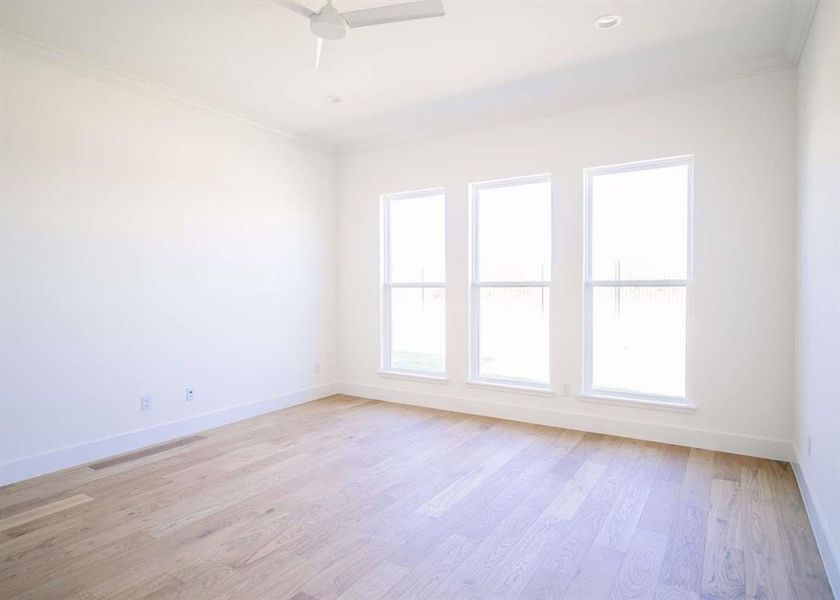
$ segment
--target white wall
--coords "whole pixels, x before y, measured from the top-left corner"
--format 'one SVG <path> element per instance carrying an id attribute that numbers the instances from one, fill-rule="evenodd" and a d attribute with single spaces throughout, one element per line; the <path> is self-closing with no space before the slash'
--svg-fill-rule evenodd
<path id="1" fill-rule="evenodd" d="M 801 482 L 810 501 L 809 510 L 827 569 L 836 593 L 840 594 L 840 2 L 820 2 L 799 69 L 799 184 L 798 195 L 799 237 L 797 318 L 798 322 L 797 389 L 795 442 Z"/>
<path id="2" fill-rule="evenodd" d="M 154 427 L 216 411 L 224 416 L 195 421 L 197 427 L 215 424 L 248 413 L 224 410 L 306 389 L 291 400 L 317 395 L 335 378 L 336 262 L 335 157 L 212 114 L 159 101 L 3 52 L 0 75 L 2 143 L 2 240 L 3 364 L 0 446 L 5 481 L 178 434 L 192 427 Z M 114 440 L 74 454 L 51 451 L 102 439 Z M 153 396 L 154 410 L 139 411 L 141 394 Z M 195 387 L 196 401 L 185 402 L 185 386 Z M 146 436 L 129 433 L 150 428 L 157 433 Z"/>
<path id="3" fill-rule="evenodd" d="M 514 125 L 359 152 L 342 157 L 340 164 L 339 307 L 341 380 L 345 391 L 375 397 L 742 452 L 788 459 L 793 415 L 795 235 L 795 70 L 784 71 Z M 554 259 L 552 301 L 552 381 L 579 389 L 581 368 L 583 229 L 582 170 L 587 167 L 684 154 L 695 155 L 694 284 L 690 319 L 692 390 L 696 413 L 681 413 L 645 408 L 597 404 L 574 397 L 548 397 L 467 387 L 467 184 L 474 181 L 548 172 L 554 177 Z M 448 384 L 394 380 L 379 375 L 378 202 L 379 194 L 438 186 L 447 186 L 448 291 L 447 324 Z"/>
<path id="4" fill-rule="evenodd" d="M 189 420 L 266 399 L 317 397 L 338 379 L 351 393 L 774 457 L 787 457 L 793 416 L 795 221 L 795 72 L 790 70 L 513 125 L 342 156 L 337 186 L 335 158 L 210 114 L 166 103 L 11 55 L 1 53 L 3 375 L 0 401 L 0 480 L 11 480 L 65 464 L 30 460 L 82 445 L 94 449 L 71 455 L 76 461 L 157 440 L 132 434 L 156 429 L 160 440 L 185 431 L 169 423 L 216 424 L 220 419 Z M 525 395 L 466 386 L 467 184 L 472 181 L 543 172 L 552 172 L 555 198 L 552 312 L 552 382 L 579 387 L 581 366 L 582 168 L 682 154 L 695 154 L 695 281 L 691 320 L 694 413 L 597 404 L 574 397 Z M 379 194 L 442 185 L 448 188 L 448 384 L 420 383 L 379 377 L 378 202 Z M 152 395 L 154 411 L 140 413 L 139 396 Z M 188 384 L 196 389 L 197 401 L 186 404 L 182 395 Z M 340 329 L 336 335 L 336 294 L 340 297 Z"/>

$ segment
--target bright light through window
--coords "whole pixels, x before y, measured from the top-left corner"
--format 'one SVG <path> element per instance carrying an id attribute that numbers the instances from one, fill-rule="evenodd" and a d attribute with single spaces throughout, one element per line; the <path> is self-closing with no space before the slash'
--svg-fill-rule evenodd
<path id="1" fill-rule="evenodd" d="M 590 392 L 680 400 L 686 398 L 686 318 L 689 252 L 689 220 L 691 169 L 690 159 L 674 159 L 624 166 L 592 169 L 587 172 L 588 243 L 586 295 L 586 369 L 584 387 Z"/>
<path id="2" fill-rule="evenodd" d="M 383 369 L 392 371 L 438 375 L 445 373 L 445 199 L 442 189 L 430 191 L 390 195 L 383 198 L 382 208 L 383 292 Z"/>
<path id="3" fill-rule="evenodd" d="M 473 255 L 471 290 L 472 313 L 471 378 L 477 381 L 547 385 L 549 381 L 549 292 L 551 269 L 551 186 L 547 175 L 472 185 Z"/>

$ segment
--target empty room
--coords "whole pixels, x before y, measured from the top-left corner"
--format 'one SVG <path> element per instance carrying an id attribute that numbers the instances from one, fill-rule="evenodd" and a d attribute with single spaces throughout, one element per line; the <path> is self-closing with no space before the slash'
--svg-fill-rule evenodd
<path id="1" fill-rule="evenodd" d="M 461 600 L 840 600 L 840 0 L 0 0 L 0 599 Z"/>

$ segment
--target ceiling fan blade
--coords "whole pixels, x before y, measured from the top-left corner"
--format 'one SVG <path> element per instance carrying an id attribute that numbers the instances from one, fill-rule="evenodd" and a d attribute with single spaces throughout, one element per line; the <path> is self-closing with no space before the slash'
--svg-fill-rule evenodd
<path id="1" fill-rule="evenodd" d="M 419 19 L 444 16 L 445 11 L 441 0 L 419 0 L 413 2 L 367 9 L 358 10 L 342 13 L 342 16 L 351 28 L 368 26 Z"/>
<path id="2" fill-rule="evenodd" d="M 336 42 L 333 40 L 329 40 L 318 38 L 317 39 L 315 67 L 315 71 L 323 71 L 329 69 L 334 62 L 336 51 Z"/>
<path id="3" fill-rule="evenodd" d="M 300 4 L 294 0 L 273 0 L 278 4 L 298 14 L 307 18 L 310 18 L 317 13 L 313 11 Z"/>

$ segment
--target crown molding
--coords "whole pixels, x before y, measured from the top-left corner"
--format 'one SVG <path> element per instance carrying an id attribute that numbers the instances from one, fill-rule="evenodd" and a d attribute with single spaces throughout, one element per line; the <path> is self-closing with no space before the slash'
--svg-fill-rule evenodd
<path id="1" fill-rule="evenodd" d="M 319 140 L 286 131 L 262 120 L 157 82 L 88 59 L 66 51 L 5 30 L 0 29 L 0 50 L 28 59 L 47 64 L 99 82 L 127 91 L 196 111 L 211 113 L 230 121 L 274 135 L 289 143 L 307 148 L 332 154 L 336 153 L 336 147 Z"/>

